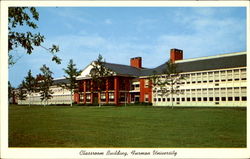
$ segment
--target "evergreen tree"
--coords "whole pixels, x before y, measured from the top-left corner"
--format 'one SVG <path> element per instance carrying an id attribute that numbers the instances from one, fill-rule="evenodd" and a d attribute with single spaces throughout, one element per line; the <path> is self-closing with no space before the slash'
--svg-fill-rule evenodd
<path id="1" fill-rule="evenodd" d="M 17 96 L 19 100 L 25 100 L 27 98 L 25 86 L 25 82 L 23 79 L 22 83 L 18 86 L 18 91 Z"/>
<path id="2" fill-rule="evenodd" d="M 97 88 L 98 92 L 98 96 L 99 102 L 98 100 L 99 106 L 100 108 L 101 106 L 101 85 L 102 87 L 103 83 L 106 83 L 106 78 L 113 75 L 112 71 L 110 70 L 106 67 L 104 65 L 105 62 L 102 56 L 99 53 L 99 55 L 96 61 L 95 61 L 91 64 L 92 66 L 92 68 L 90 72 L 90 77 L 91 75 L 94 84 Z"/>
<path id="3" fill-rule="evenodd" d="M 12 87 L 10 82 L 8 80 L 8 97 L 9 103 L 12 103 L 15 97 L 14 96 L 14 88 Z"/>
<path id="4" fill-rule="evenodd" d="M 74 64 L 72 59 L 71 58 L 67 67 L 67 69 L 63 69 L 66 74 L 66 76 L 64 76 L 68 81 L 70 83 L 64 83 L 61 85 L 62 87 L 67 89 L 70 90 L 71 96 L 71 107 L 72 105 L 72 96 L 73 92 L 77 89 L 75 88 L 78 88 L 78 83 L 77 85 L 76 77 L 79 76 L 81 71 L 79 70 L 77 70 L 76 65 L 77 64 Z"/>
<path id="5" fill-rule="evenodd" d="M 29 106 L 31 105 L 31 101 L 30 100 L 33 92 L 34 93 L 36 90 L 37 92 L 36 87 L 36 81 L 34 77 L 32 75 L 31 70 L 29 70 L 27 76 L 26 75 L 25 80 L 22 84 L 22 88 L 23 87 L 26 89 L 27 93 L 29 96 Z"/>
<path id="6" fill-rule="evenodd" d="M 41 75 L 42 79 L 39 81 L 37 82 L 40 84 L 38 84 L 40 92 L 40 98 L 43 103 L 44 101 L 44 107 L 47 103 L 48 106 L 48 100 L 52 98 L 53 91 L 49 88 L 53 85 L 53 80 L 52 73 L 53 75 L 52 71 L 50 71 L 49 67 L 48 67 L 45 65 L 43 65 L 40 69 L 42 73 Z"/>

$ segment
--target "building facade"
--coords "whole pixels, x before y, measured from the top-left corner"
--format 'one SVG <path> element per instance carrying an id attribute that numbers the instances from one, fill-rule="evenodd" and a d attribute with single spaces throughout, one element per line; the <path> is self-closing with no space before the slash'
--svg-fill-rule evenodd
<path id="1" fill-rule="evenodd" d="M 185 60 L 180 60 L 176 61 L 177 66 L 182 72 L 181 74 L 186 77 L 178 84 L 180 85 L 179 89 L 180 93 L 178 94 L 174 94 L 172 98 L 168 95 L 164 96 L 163 97 L 156 93 L 154 94 L 153 105 L 159 106 L 163 106 L 172 105 L 172 103 L 176 106 L 247 106 L 247 76 L 246 59 L 246 55 L 245 51 L 240 53 L 234 53 L 208 57 Z"/>
<path id="2" fill-rule="evenodd" d="M 153 106 L 168 106 L 172 105 L 177 106 L 223 106 L 232 107 L 240 106 L 245 107 L 247 104 L 247 75 L 246 52 L 231 53 L 214 56 L 190 59 L 183 59 L 183 51 L 178 49 L 170 49 L 170 58 L 176 65 L 178 70 L 185 78 L 178 83 L 178 94 L 169 95 L 171 94 L 162 95 L 157 91 L 152 91 L 158 89 L 157 87 L 153 87 L 150 78 L 156 72 L 163 80 L 167 76 L 162 72 L 166 67 L 166 63 L 163 64 L 155 68 L 146 68 L 142 67 L 142 58 L 140 57 L 130 58 L 130 65 L 124 65 L 104 62 L 103 65 L 107 68 L 112 71 L 113 75 L 104 79 L 103 80 L 103 84 L 98 88 L 90 76 L 90 72 L 93 67 L 91 63 L 83 69 L 81 75 L 77 77 L 78 84 L 78 88 L 75 92 L 73 97 L 70 96 L 70 92 L 56 85 L 51 88 L 54 91 L 53 98 L 48 102 L 52 104 L 66 104 L 70 103 L 70 98 L 73 98 L 76 103 L 81 104 L 97 104 L 101 101 L 101 104 L 122 105 L 128 103 L 135 103 L 139 102 L 144 103 L 152 103 Z M 41 104 L 39 94 L 35 94 L 30 97 L 35 104 Z M 20 104 L 27 104 L 29 98 L 24 101 L 19 101 Z M 55 83 L 60 83 L 64 79 L 55 80 Z M 98 89 L 101 89 L 101 94 L 98 93 Z"/>

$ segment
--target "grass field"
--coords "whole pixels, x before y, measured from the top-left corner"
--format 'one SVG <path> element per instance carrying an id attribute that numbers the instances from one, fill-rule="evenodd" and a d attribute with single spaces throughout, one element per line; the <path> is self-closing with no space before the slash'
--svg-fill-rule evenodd
<path id="1" fill-rule="evenodd" d="M 150 147 L 190 147 L 194 148 L 199 147 L 206 147 L 210 148 L 215 147 L 246 147 L 246 108 L 176 108 L 172 109 L 168 108 L 157 108 L 150 106 L 110 107 L 86 107 L 76 106 L 71 108 L 62 106 L 50 106 L 46 107 L 38 106 L 15 106 L 11 105 L 9 108 L 9 146 L 12 147 Z"/>

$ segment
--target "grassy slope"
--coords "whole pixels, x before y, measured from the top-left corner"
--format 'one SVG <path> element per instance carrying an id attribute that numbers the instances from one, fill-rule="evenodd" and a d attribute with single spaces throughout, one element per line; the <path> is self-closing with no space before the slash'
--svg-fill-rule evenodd
<path id="1" fill-rule="evenodd" d="M 176 108 L 172 109 L 166 108 L 140 107 L 104 107 L 100 108 L 96 107 L 45 107 L 35 106 L 31 107 L 21 106 L 11 106 L 9 110 L 9 146 L 14 147 L 246 147 L 246 109 L 218 108 Z"/>

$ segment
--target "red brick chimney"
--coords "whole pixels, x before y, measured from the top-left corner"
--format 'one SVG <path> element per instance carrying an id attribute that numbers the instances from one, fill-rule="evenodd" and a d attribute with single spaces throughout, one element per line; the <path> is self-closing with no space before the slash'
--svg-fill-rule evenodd
<path id="1" fill-rule="evenodd" d="M 183 58 L 183 50 L 181 50 L 173 48 L 172 50 L 171 48 L 170 54 L 170 58 L 172 61 L 173 62 L 177 61 L 178 60 L 182 60 Z"/>
<path id="2" fill-rule="evenodd" d="M 138 68 L 142 68 L 142 58 L 140 57 L 133 57 L 135 58 L 131 58 L 130 61 L 130 66 Z"/>

